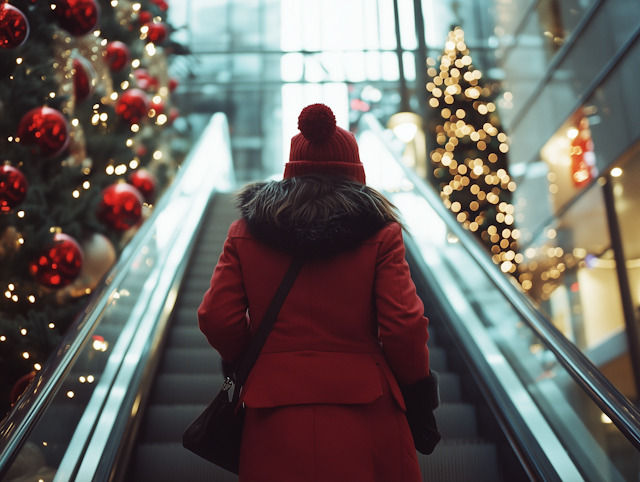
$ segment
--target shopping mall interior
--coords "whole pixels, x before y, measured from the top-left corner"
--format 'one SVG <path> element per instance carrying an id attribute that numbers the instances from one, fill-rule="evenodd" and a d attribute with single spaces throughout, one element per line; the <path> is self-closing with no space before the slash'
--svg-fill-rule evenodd
<path id="1" fill-rule="evenodd" d="M 48 156 L 87 175 L 101 165 L 97 187 L 144 167 L 157 175 L 159 195 L 146 199 L 134 223 L 100 213 L 97 219 L 111 230 L 94 228 L 113 252 L 113 259 L 82 282 L 72 277 L 60 287 L 30 266 L 32 287 L 15 272 L 0 267 L 0 283 L 9 287 L 0 303 L 0 369 L 12 374 L 0 378 L 5 418 L 0 425 L 0 478 L 3 482 L 78 481 L 236 481 L 238 477 L 182 449 L 182 433 L 218 392 L 223 381 L 219 357 L 197 329 L 196 310 L 207 287 L 231 222 L 238 219 L 233 193 L 251 181 L 281 180 L 300 111 L 317 102 L 331 107 L 338 126 L 355 134 L 369 185 L 395 204 L 406 226 L 407 262 L 429 321 L 431 368 L 440 374 L 441 406 L 434 412 L 443 438 L 431 456 L 418 455 L 424 481 L 640 481 L 640 134 L 640 2 L 636 0 L 322 0 L 100 0 L 103 24 L 86 34 L 97 47 L 75 34 L 55 40 L 90 59 L 91 104 L 84 119 L 80 100 L 61 109 L 72 125 L 70 153 Z M 0 183 L 0 216 L 17 221 L 0 224 L 0 263 L 14 252 L 18 271 L 20 246 L 36 236 L 23 219 L 34 215 L 32 187 L 23 207 L 4 202 Z M 85 236 L 85 208 L 41 218 L 47 236 Z M 66 326 L 53 341 L 17 345 L 3 352 L 3 344 L 54 325 Z M 121 164 L 108 146 L 112 119 L 127 123 L 120 144 L 135 152 Z M 130 34 L 136 38 L 124 74 L 115 68 L 110 46 Z M 129 118 L 135 104 L 119 104 L 133 87 L 154 98 L 141 116 Z M 28 38 L 22 47 L 0 50 L 0 66 L 29 64 Z M 0 153 L 31 179 L 49 179 L 11 158 L 18 137 L 0 142 Z M 107 9 L 123 9 L 113 18 L 130 33 L 107 38 Z M 41 300 L 55 299 L 56 311 L 27 312 Z M 82 245 L 86 261 L 100 250 L 96 236 Z M 4 73 L 0 77 L 0 113 L 14 108 L 3 93 Z M 94 54 L 104 47 L 109 68 L 97 66 Z M 81 201 L 90 192 L 88 179 L 72 195 Z M 166 24 L 163 37 L 148 43 L 159 24 Z M 31 38 L 40 34 L 31 13 Z M 54 54 L 54 68 L 70 55 Z M 86 150 L 72 150 L 85 137 Z"/>

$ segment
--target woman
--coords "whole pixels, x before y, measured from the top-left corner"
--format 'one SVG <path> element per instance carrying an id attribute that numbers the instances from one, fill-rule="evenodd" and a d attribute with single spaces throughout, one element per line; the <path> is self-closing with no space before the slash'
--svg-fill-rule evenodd
<path id="1" fill-rule="evenodd" d="M 272 299 L 295 254 L 308 258 L 293 286 L 239 398 L 246 408 L 240 463 L 240 482 L 370 482 L 417 482 L 422 480 L 411 433 L 404 413 L 405 405 L 398 384 L 413 384 L 429 376 L 427 319 L 423 315 L 423 304 L 417 296 L 404 255 L 401 225 L 392 205 L 378 193 L 365 185 L 365 176 L 354 135 L 336 126 L 335 117 L 327 106 L 318 103 L 304 108 L 298 120 L 301 133 L 292 138 L 290 158 L 282 181 L 249 185 L 238 195 L 242 218 L 231 225 L 224 248 L 198 313 L 199 327 L 226 362 L 235 363 L 243 352 Z"/>

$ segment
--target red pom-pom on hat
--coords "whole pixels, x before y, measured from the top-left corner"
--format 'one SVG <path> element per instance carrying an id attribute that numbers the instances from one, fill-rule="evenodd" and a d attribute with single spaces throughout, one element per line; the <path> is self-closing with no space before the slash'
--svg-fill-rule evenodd
<path id="1" fill-rule="evenodd" d="M 330 108 L 323 104 L 312 104 L 303 109 L 298 119 L 298 127 L 301 132 L 292 138 L 289 160 L 285 167 L 284 178 L 287 178 L 309 174 L 322 174 L 346 176 L 362 184 L 366 183 L 364 169 L 359 157 L 358 147 L 354 134 L 337 126 L 336 119 Z"/>
<path id="2" fill-rule="evenodd" d="M 322 143 L 327 141 L 336 131 L 336 119 L 333 113 L 329 107 L 320 103 L 307 106 L 302 111 L 298 119 L 298 127 L 305 139 L 315 143 Z"/>

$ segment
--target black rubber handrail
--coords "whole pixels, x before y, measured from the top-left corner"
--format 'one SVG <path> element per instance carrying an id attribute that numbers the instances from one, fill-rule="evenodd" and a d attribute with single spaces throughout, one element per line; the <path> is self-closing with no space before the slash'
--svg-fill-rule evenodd
<path id="1" fill-rule="evenodd" d="M 412 170 L 404 165 L 392 146 L 383 134 L 383 128 L 372 114 L 364 114 L 361 120 L 385 145 L 416 189 L 425 199 L 454 235 L 458 237 L 459 241 L 540 339 L 541 343 L 550 349 L 575 381 L 635 447 L 640 452 L 640 412 L 627 398 L 623 396 L 584 354 L 559 331 L 547 317 L 543 315 L 528 296 L 513 284 L 511 280 L 493 263 L 477 239 L 464 229 L 442 202 L 439 196 Z"/>

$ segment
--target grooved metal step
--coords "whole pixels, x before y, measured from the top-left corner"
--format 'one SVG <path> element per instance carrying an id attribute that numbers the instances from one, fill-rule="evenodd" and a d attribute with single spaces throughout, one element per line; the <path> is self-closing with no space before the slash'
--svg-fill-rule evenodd
<path id="1" fill-rule="evenodd" d="M 216 467 L 185 450 L 181 442 L 183 432 L 212 400 L 222 385 L 223 377 L 220 371 L 220 357 L 208 344 L 205 337 L 198 329 L 197 310 L 207 289 L 230 225 L 236 219 L 230 195 L 218 194 L 212 201 L 205 218 L 188 267 L 185 274 L 157 374 L 148 401 L 135 453 L 129 467 L 128 478 L 129 482 L 176 482 L 181 481 L 200 482 L 236 482 L 236 476 Z"/>
<path id="2" fill-rule="evenodd" d="M 143 443 L 138 446 L 136 455 L 137 463 L 132 474 L 130 482 L 238 482 L 238 477 L 202 459 L 183 448 L 181 443 L 167 444 L 169 443 L 151 444 Z"/>
<path id="3" fill-rule="evenodd" d="M 167 342 L 167 348 L 182 348 L 186 347 L 199 348 L 206 348 L 213 351 L 197 325 L 191 326 L 175 326 L 170 330 Z"/>
<path id="4" fill-rule="evenodd" d="M 220 356 L 210 347 L 199 348 L 193 347 L 181 347 L 179 348 L 169 348 L 164 351 L 162 362 L 160 366 L 161 373 L 167 374 L 174 373 L 196 373 L 211 374 L 219 371 Z M 205 336 L 201 335 L 202 339 Z"/>
<path id="5" fill-rule="evenodd" d="M 500 473 L 496 448 L 494 444 L 488 443 L 472 443 L 461 441 L 450 442 L 443 439 L 431 455 L 427 456 L 419 454 L 419 461 L 424 481 L 453 482 L 496 482 L 502 480 Z"/>

